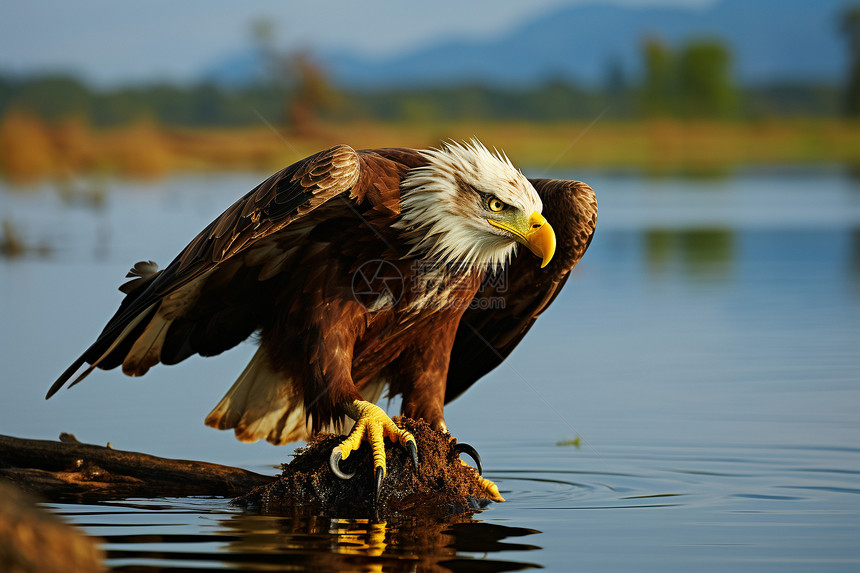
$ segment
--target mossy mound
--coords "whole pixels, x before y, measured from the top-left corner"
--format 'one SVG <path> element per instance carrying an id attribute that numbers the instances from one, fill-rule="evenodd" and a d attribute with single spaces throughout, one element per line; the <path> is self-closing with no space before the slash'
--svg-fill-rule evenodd
<path id="1" fill-rule="evenodd" d="M 283 466 L 283 472 L 277 481 L 257 488 L 233 502 L 266 513 L 291 513 L 300 508 L 333 517 L 374 517 L 382 519 L 397 514 L 433 517 L 469 512 L 485 507 L 490 501 L 482 488 L 476 470 L 461 463 L 454 446 L 457 442 L 448 435 L 433 429 L 422 420 L 394 417 L 395 424 L 413 433 L 418 446 L 419 468 L 417 473 L 406 449 L 386 439 L 386 457 L 387 471 L 375 509 L 374 502 L 375 485 L 371 447 L 365 443 L 340 464 L 343 471 L 356 474 L 350 480 L 342 480 L 334 475 L 329 466 L 329 457 L 333 448 L 343 440 L 343 436 L 321 434 L 305 447 L 297 450 L 294 460 Z"/>

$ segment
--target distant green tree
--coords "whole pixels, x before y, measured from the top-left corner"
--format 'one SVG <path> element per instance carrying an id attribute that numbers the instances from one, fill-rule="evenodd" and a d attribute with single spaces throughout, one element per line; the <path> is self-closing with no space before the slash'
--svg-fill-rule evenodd
<path id="1" fill-rule="evenodd" d="M 612 57 L 607 61 L 605 69 L 605 81 L 604 88 L 607 94 L 613 97 L 619 97 L 625 93 L 628 88 L 627 81 L 624 68 L 621 61 L 618 57 Z"/>
<path id="2" fill-rule="evenodd" d="M 676 54 L 657 38 L 648 38 L 643 44 L 644 74 L 640 102 L 643 113 L 648 116 L 713 117 L 727 117 L 734 113 L 739 98 L 731 77 L 731 58 L 729 50 L 722 42 L 715 40 L 694 40 L 683 46 Z"/>
<path id="3" fill-rule="evenodd" d="M 604 93 L 606 110 L 611 112 L 612 116 L 617 117 L 629 117 L 635 112 L 633 104 L 631 100 L 631 88 L 623 63 L 616 55 L 607 60 L 605 68 L 605 75 L 603 91 Z"/>
<path id="4" fill-rule="evenodd" d="M 731 55 L 725 44 L 717 40 L 696 40 L 689 43 L 682 49 L 677 61 L 677 67 L 680 113 L 687 117 L 701 117 L 724 118 L 734 114 L 738 97 L 731 75 Z"/>
<path id="5" fill-rule="evenodd" d="M 7 106 L 27 110 L 44 119 L 54 120 L 74 115 L 87 115 L 92 104 L 92 93 L 84 84 L 74 77 L 62 75 L 46 75 L 15 82 L 5 82 L 4 95 L 0 99 Z"/>
<path id="6" fill-rule="evenodd" d="M 672 114 L 675 109 L 676 102 L 675 67 L 672 54 L 668 47 L 659 39 L 651 37 L 645 40 L 642 47 L 644 62 L 644 80 L 641 92 L 641 103 L 644 114 L 648 116 L 662 116 Z"/>
<path id="7" fill-rule="evenodd" d="M 851 117 L 860 117 L 860 6 L 853 6 L 844 11 L 841 20 L 841 31 L 848 41 L 849 55 L 849 68 L 845 86 L 844 112 Z"/>

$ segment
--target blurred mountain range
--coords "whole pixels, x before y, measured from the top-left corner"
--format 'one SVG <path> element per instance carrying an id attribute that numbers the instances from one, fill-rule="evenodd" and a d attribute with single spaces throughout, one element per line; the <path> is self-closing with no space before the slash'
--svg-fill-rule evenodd
<path id="1" fill-rule="evenodd" d="M 839 16 L 850 2 L 846 0 L 723 0 L 706 7 L 646 7 L 599 3 L 573 5 L 528 21 L 501 38 L 479 41 L 453 39 L 384 59 L 365 59 L 341 51 L 313 54 L 337 85 L 352 88 L 418 87 L 438 84 L 485 83 L 514 87 L 531 85 L 553 79 L 572 81 L 588 87 L 607 83 L 610 73 L 635 81 L 641 70 L 641 46 L 644 38 L 655 37 L 673 46 L 692 39 L 711 38 L 724 42 L 733 54 L 735 79 L 743 85 L 759 85 L 778 82 L 837 82 L 845 73 L 847 62 L 844 40 L 839 33 Z M 230 55 L 204 71 L 203 78 L 225 86 L 247 85 L 265 77 L 265 62 L 259 51 L 250 46 L 245 52 Z"/>

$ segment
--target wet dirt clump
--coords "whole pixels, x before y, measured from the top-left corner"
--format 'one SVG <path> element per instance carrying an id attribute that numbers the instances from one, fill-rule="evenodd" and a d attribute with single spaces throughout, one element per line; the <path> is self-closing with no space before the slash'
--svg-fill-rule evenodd
<path id="1" fill-rule="evenodd" d="M 385 439 L 387 472 L 375 508 L 374 503 L 375 484 L 371 449 L 367 442 L 341 462 L 341 469 L 347 473 L 356 472 L 350 480 L 343 480 L 334 475 L 329 466 L 329 457 L 333 448 L 343 441 L 344 437 L 323 433 L 297 451 L 293 460 L 282 466 L 283 470 L 277 481 L 256 488 L 247 494 L 234 500 L 234 504 L 266 513 L 281 513 L 307 510 L 333 517 L 374 517 L 382 519 L 387 515 L 406 514 L 425 517 L 436 517 L 473 511 L 485 507 L 490 501 L 481 486 L 477 470 L 462 464 L 454 447 L 457 442 L 448 435 L 433 429 L 422 420 L 394 417 L 395 424 L 411 432 L 417 441 L 419 465 L 417 473 L 406 448 Z"/>

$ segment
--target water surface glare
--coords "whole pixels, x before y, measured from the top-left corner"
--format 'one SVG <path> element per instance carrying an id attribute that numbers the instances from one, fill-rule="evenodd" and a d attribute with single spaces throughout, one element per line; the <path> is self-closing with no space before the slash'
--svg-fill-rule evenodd
<path id="1" fill-rule="evenodd" d="M 651 179 L 634 174 L 576 173 L 599 193 L 600 215 L 596 239 L 564 291 L 508 361 L 445 409 L 451 431 L 480 450 L 488 474 L 509 501 L 472 516 L 432 522 L 405 517 L 386 523 L 296 515 L 264 516 L 242 512 L 221 498 L 136 499 L 89 504 L 53 503 L 46 506 L 104 542 L 110 566 L 117 571 L 270 570 L 295 569 L 506 571 L 542 567 L 550 570 L 719 571 L 856 571 L 860 563 L 860 185 L 839 167 L 748 169 L 715 180 Z M 236 442 L 231 434 L 205 428 L 201 422 L 249 360 L 254 348 L 248 343 L 220 356 L 154 369 L 139 381 L 114 372 L 97 372 L 83 383 L 44 402 L 44 393 L 59 373 L 93 340 L 122 297 L 116 288 L 133 262 L 152 258 L 164 266 L 202 227 L 265 175 L 261 174 L 180 175 L 155 183 L 112 182 L 103 205 L 56 193 L 50 185 L 28 190 L 0 187 L 0 219 L 12 220 L 27 245 L 41 247 L 16 258 L 0 259 L 0 362 L 3 366 L 4 400 L 0 401 L 0 434 L 53 440 L 63 430 L 83 441 L 170 457 L 206 460 L 273 474 L 292 449 Z"/>

